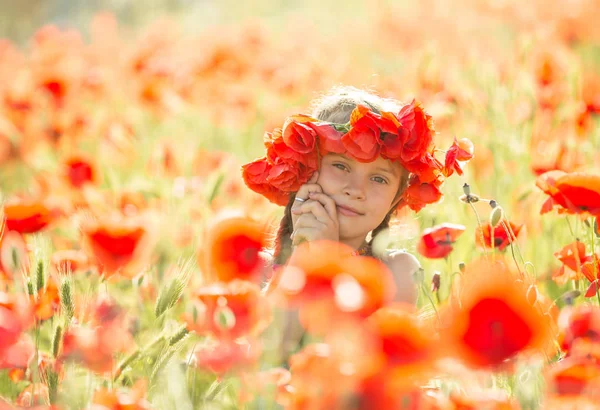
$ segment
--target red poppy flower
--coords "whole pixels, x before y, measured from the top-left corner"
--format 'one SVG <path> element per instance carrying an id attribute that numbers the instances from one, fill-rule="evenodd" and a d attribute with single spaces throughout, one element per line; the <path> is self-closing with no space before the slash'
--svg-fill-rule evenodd
<path id="1" fill-rule="evenodd" d="M 465 287 L 460 295 L 461 309 L 448 307 L 445 313 L 445 329 L 441 332 L 443 346 L 447 346 L 451 355 L 460 359 L 466 364 L 476 368 L 495 367 L 523 351 L 544 347 L 548 334 L 547 323 L 539 310 L 528 302 L 525 287 L 519 284 L 503 262 L 491 266 L 487 263 L 480 261 L 468 265 L 465 275 Z"/>
<path id="2" fill-rule="evenodd" d="M 263 331 L 269 323 L 271 319 L 270 309 L 265 298 L 261 295 L 259 286 L 250 282 L 239 280 L 233 280 L 227 283 L 215 283 L 201 287 L 194 291 L 191 307 L 191 312 L 184 313 L 184 319 L 187 323 L 189 329 L 195 331 L 199 334 L 211 334 L 222 340 L 232 340 L 243 336 L 256 335 Z"/>
<path id="3" fill-rule="evenodd" d="M 402 127 L 408 131 L 407 137 L 403 142 L 403 148 L 401 157 L 403 161 L 407 162 L 423 156 L 429 149 L 432 143 L 435 132 L 433 125 L 432 117 L 425 112 L 421 104 L 415 100 L 401 108 L 397 116 Z"/>
<path id="4" fill-rule="evenodd" d="M 35 233 L 45 228 L 57 215 L 56 211 L 52 210 L 44 201 L 31 199 L 15 198 L 4 203 L 4 213 L 6 229 L 10 231 L 15 231 L 22 234 Z"/>
<path id="5" fill-rule="evenodd" d="M 64 162 L 64 171 L 66 179 L 71 186 L 75 188 L 80 188 L 86 184 L 97 184 L 99 181 L 99 175 L 95 165 L 89 158 L 81 155 L 73 155 L 73 156 L 66 158 Z"/>
<path id="6" fill-rule="evenodd" d="M 473 156 L 474 149 L 473 144 L 469 139 L 465 138 L 458 141 L 455 138 L 453 143 L 446 153 L 445 159 L 444 174 L 448 177 L 455 172 L 459 175 L 463 175 L 462 162 L 470 160 Z"/>
<path id="7" fill-rule="evenodd" d="M 359 105 L 353 111 L 351 115 L 350 122 L 352 128 L 340 138 L 347 152 L 358 161 L 363 162 L 371 162 L 375 160 L 379 154 L 380 150 L 379 140 L 380 138 L 380 130 L 375 115 L 369 108 Z"/>
<path id="8" fill-rule="evenodd" d="M 308 167 L 314 168 L 318 167 L 316 151 L 302 154 L 290 148 L 285 142 L 282 136 L 282 129 L 276 129 L 271 133 L 265 133 L 264 144 L 267 151 L 266 153 L 266 157 L 271 164 L 282 162 L 293 164 L 302 163 Z"/>
<path id="9" fill-rule="evenodd" d="M 282 133 L 283 140 L 290 149 L 298 153 L 305 154 L 313 151 L 317 138 L 316 132 L 306 123 L 313 122 L 317 120 L 310 117 L 302 115 L 295 115 L 287 118 L 283 126 Z"/>
<path id="10" fill-rule="evenodd" d="M 560 313 L 559 322 L 559 342 L 562 350 L 566 352 L 570 355 L 577 340 L 585 339 L 593 343 L 600 343 L 600 309 L 596 306 L 581 305 L 576 307 L 565 307 Z"/>
<path id="11" fill-rule="evenodd" d="M 44 289 L 38 290 L 36 296 L 31 295 L 32 304 L 34 307 L 34 313 L 37 320 L 42 321 L 46 320 L 52 317 L 59 308 L 60 306 L 60 297 L 58 288 L 56 285 L 55 280 L 50 277 Z"/>
<path id="12" fill-rule="evenodd" d="M 102 387 L 95 391 L 92 400 L 92 408 L 100 408 L 108 410 L 121 410 L 125 409 L 132 410 L 147 410 L 151 409 L 150 403 L 145 399 L 147 386 L 147 381 L 140 379 L 133 385 L 129 391 L 125 391 L 122 389 L 117 389 L 115 390 Z"/>
<path id="13" fill-rule="evenodd" d="M 147 261 L 151 253 L 155 239 L 151 231 L 152 225 L 151 215 L 131 217 L 126 217 L 115 214 L 106 218 L 84 223 L 82 227 L 84 250 L 103 268 L 103 272 L 107 277 L 118 273 L 127 277 L 134 277 Z"/>
<path id="14" fill-rule="evenodd" d="M 523 224 L 518 225 L 510 221 L 504 220 L 504 224 L 500 223 L 492 229 L 491 223 L 487 222 L 476 228 L 475 233 L 476 244 L 482 248 L 484 243 L 486 248 L 496 248 L 501 251 L 505 249 L 512 242 L 517 238 L 523 226 Z M 505 224 L 507 229 L 503 228 Z M 483 243 L 482 240 L 482 234 L 483 236 Z"/>
<path id="15" fill-rule="evenodd" d="M 266 197 L 271 202 L 283 206 L 287 205 L 290 196 L 288 192 L 284 192 L 274 187 L 267 179 L 271 170 L 272 166 L 265 157 L 247 164 L 242 167 L 242 175 L 245 183 L 250 189 Z"/>
<path id="16" fill-rule="evenodd" d="M 367 315 L 373 312 L 387 302 L 391 301 L 395 293 L 394 281 L 391 273 L 383 263 L 373 258 L 351 256 L 353 250 L 344 244 L 324 240 L 310 243 L 306 242 L 298 246 L 295 251 L 292 259 L 285 268 L 279 271 L 270 286 L 276 287 L 292 305 L 297 306 L 308 302 L 322 300 L 330 300 L 335 301 L 339 308 L 346 311 Z"/>
<path id="17" fill-rule="evenodd" d="M 219 281 L 227 282 L 234 279 L 252 280 L 263 266 L 259 253 L 267 243 L 265 228 L 253 220 L 239 217 L 222 220 L 214 224 L 207 232 L 209 255 L 209 269 L 214 271 Z"/>
<path id="18" fill-rule="evenodd" d="M 440 200 L 443 195 L 440 189 L 440 184 L 437 180 L 431 183 L 422 183 L 417 175 L 410 175 L 408 186 L 403 195 L 404 204 L 410 207 L 413 211 L 417 212 L 419 211 L 428 204 L 434 203 Z"/>
<path id="19" fill-rule="evenodd" d="M 76 361 L 93 371 L 103 373 L 112 371 L 115 364 L 114 360 L 117 353 L 124 353 L 130 351 L 135 344 L 129 330 L 130 318 L 111 300 L 101 299 L 96 301 L 92 307 L 92 316 L 89 325 L 70 326 L 63 336 L 62 358 Z"/>
<path id="20" fill-rule="evenodd" d="M 51 257 L 51 266 L 53 271 L 59 273 L 65 273 L 69 272 L 72 273 L 81 271 L 88 267 L 89 260 L 87 256 L 83 251 L 77 250 L 60 250 L 53 253 Z"/>
<path id="21" fill-rule="evenodd" d="M 560 280 L 575 279 L 577 280 L 582 271 L 582 264 L 591 260 L 591 255 L 586 255 L 585 243 L 578 241 L 572 243 L 565 246 L 560 250 L 554 253 L 554 256 L 563 264 L 557 274 L 552 277 L 555 280 L 564 275 L 566 270 L 567 270 L 568 275 Z"/>
<path id="22" fill-rule="evenodd" d="M 433 259 L 446 257 L 453 249 L 452 245 L 461 234 L 465 231 L 465 227 L 462 225 L 448 223 L 444 223 L 427 229 L 423 231 L 421 238 L 417 246 L 418 252 L 425 257 Z"/>
<path id="23" fill-rule="evenodd" d="M 367 327 L 375 336 L 380 348 L 386 368 L 392 370 L 393 377 L 406 383 L 410 383 L 419 378 L 426 378 L 425 374 L 432 369 L 432 364 L 436 357 L 436 350 L 432 333 L 418 318 L 412 306 L 400 304 L 395 304 L 388 307 L 381 308 L 368 318 Z"/>
<path id="24" fill-rule="evenodd" d="M 260 355 L 262 349 L 258 343 L 254 341 L 250 342 L 246 341 L 220 340 L 215 342 L 198 346 L 194 351 L 194 364 L 198 369 L 207 370 L 218 375 L 241 370 L 253 366 L 257 361 Z"/>
<path id="25" fill-rule="evenodd" d="M 562 171 L 550 171 L 539 176 L 535 184 L 545 193 L 550 196 L 543 206 L 541 212 L 543 214 L 552 210 L 553 208 L 558 207 L 559 212 L 565 212 L 575 214 L 588 214 L 593 216 L 600 215 L 600 176 L 578 172 L 570 173 L 566 173 Z"/>
<path id="26" fill-rule="evenodd" d="M 549 390 L 549 394 L 555 396 L 580 396 L 595 395 L 596 399 L 600 398 L 598 394 L 600 390 L 600 365 L 595 359 L 582 356 L 572 356 L 564 359 L 553 365 L 547 370 L 545 375 Z"/>

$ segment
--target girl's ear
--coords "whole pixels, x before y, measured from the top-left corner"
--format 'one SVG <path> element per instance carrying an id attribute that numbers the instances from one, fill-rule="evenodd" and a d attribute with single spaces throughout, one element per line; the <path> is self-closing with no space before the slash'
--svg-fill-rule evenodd
<path id="1" fill-rule="evenodd" d="M 319 171 L 315 171 L 307 183 L 309 183 L 313 184 L 317 182 L 319 174 Z"/>

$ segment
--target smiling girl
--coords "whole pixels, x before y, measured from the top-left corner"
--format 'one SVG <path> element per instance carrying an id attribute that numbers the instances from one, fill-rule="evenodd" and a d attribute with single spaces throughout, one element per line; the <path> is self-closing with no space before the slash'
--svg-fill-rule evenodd
<path id="1" fill-rule="evenodd" d="M 311 115 L 295 115 L 287 118 L 282 128 L 265 134 L 266 156 L 243 166 L 244 181 L 250 188 L 285 208 L 276 237 L 272 261 L 274 266 L 285 265 L 294 255 L 295 249 L 301 242 L 322 240 L 339 241 L 354 250 L 353 254 L 375 257 L 385 263 L 393 274 L 397 289 L 396 300 L 415 304 L 416 288 L 412 278 L 420 266 L 416 258 L 405 251 L 394 251 L 374 255 L 373 239 L 388 227 L 392 216 L 399 209 L 406 206 L 417 212 L 428 204 L 439 201 L 442 196 L 440 188 L 446 177 L 455 172 L 462 173 L 459 161 L 467 159 L 472 153 L 460 151 L 456 143 L 447 151 L 444 165 L 435 158 L 434 131 L 431 118 L 419 103 L 402 104 L 353 87 L 341 87 L 313 103 Z"/>

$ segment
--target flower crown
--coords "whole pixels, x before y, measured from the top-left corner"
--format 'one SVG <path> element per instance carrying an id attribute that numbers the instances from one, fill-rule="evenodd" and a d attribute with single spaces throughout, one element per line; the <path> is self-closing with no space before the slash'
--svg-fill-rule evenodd
<path id="1" fill-rule="evenodd" d="M 455 172 L 462 176 L 463 161 L 467 161 L 473 157 L 473 144 L 467 139 L 456 140 L 446 152 L 444 165 L 434 157 L 436 150 L 432 140 L 435 134 L 432 117 L 425 112 L 421 104 L 413 100 L 410 104 L 404 105 L 397 114 L 383 111 L 379 115 L 366 106 L 358 105 L 353 111 L 349 122 L 345 124 L 326 122 L 301 114 L 289 116 L 281 127 L 264 134 L 264 144 L 267 151 L 266 156 L 242 166 L 243 180 L 249 188 L 265 197 L 271 202 L 284 206 L 288 203 L 290 194 L 297 191 L 318 170 L 320 157 L 328 153 L 345 154 L 360 162 L 372 162 L 379 156 L 389 160 L 398 161 L 410 174 L 407 186 L 397 207 L 408 206 L 417 213 L 426 205 L 440 200 L 443 196 L 440 189 L 445 179 Z"/>

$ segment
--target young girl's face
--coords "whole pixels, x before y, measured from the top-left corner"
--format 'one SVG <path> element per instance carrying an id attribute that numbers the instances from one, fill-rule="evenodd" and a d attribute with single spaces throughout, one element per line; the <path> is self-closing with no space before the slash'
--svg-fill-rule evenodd
<path id="1" fill-rule="evenodd" d="M 399 163 L 378 157 L 375 161 L 368 163 L 362 163 L 341 154 L 329 153 L 322 158 L 317 182 L 322 188 L 324 193 L 330 196 L 337 205 L 340 241 L 358 248 L 363 242 L 367 234 L 378 226 L 390 210 L 398 190 L 403 170 Z"/>

